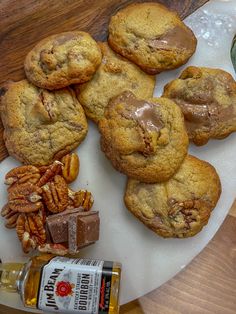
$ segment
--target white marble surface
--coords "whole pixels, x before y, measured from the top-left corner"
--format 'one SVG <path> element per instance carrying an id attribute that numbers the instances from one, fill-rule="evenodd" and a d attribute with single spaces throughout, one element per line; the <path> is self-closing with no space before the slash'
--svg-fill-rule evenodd
<path id="1" fill-rule="evenodd" d="M 126 178 L 114 170 L 99 149 L 99 135 L 94 125 L 89 124 L 89 133 L 84 143 L 79 147 L 78 152 L 81 162 L 81 170 L 78 180 L 73 185 L 74 187 L 87 188 L 93 193 L 95 200 L 95 209 L 100 210 L 101 222 L 101 236 L 99 242 L 81 252 L 84 256 L 101 259 L 122 261 L 123 267 L 123 276 L 121 292 L 121 303 L 125 303 L 146 293 L 160 286 L 172 277 L 188 264 L 207 244 L 221 225 L 229 210 L 236 195 L 236 165 L 235 161 L 236 149 L 236 133 L 221 141 L 213 140 L 202 148 L 190 146 L 190 153 L 208 161 L 215 166 L 221 178 L 223 191 L 221 198 L 210 219 L 209 223 L 199 235 L 189 239 L 163 239 L 157 236 L 138 221 L 125 209 L 122 201 Z M 235 77 L 229 54 L 231 41 L 236 30 L 236 0 L 225 1 L 221 0 L 212 0 L 189 17 L 185 21 L 193 30 L 198 39 L 198 46 L 195 54 L 187 64 L 194 65 L 215 67 L 227 70 Z M 6 230 L 1 219 L 0 224 L 0 258 L 5 261 L 23 260 L 27 259 L 22 253 L 14 230 Z M 6 189 L 2 182 L 5 173 L 18 164 L 11 157 L 0 164 L 0 180 L 1 184 L 0 197 L 0 207 L 6 202 Z M 157 77 L 156 95 L 160 95 L 166 82 L 177 77 L 186 65 L 176 70 L 162 74 Z M 0 292 L 0 303 L 14 307 L 22 308 L 19 298 L 13 294 Z"/>

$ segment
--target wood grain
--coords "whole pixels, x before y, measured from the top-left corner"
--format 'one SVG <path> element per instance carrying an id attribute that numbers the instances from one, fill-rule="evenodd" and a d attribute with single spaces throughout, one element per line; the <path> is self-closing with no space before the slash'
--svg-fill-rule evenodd
<path id="1" fill-rule="evenodd" d="M 106 40 L 107 34 L 107 27 L 110 16 L 122 7 L 130 3 L 137 2 L 143 2 L 145 1 L 125 0 L 102 0 L 98 1 L 90 0 L 82 0 L 78 1 L 72 0 L 5 0 L 0 2 L 0 44 L 1 48 L 0 52 L 1 68 L 0 85 L 7 80 L 12 80 L 16 81 L 24 78 L 23 63 L 25 57 L 28 51 L 41 39 L 52 34 L 77 29 L 83 30 L 88 32 L 98 40 Z M 158 1 L 152 1 L 163 3 L 171 9 L 176 10 L 180 15 L 183 18 L 195 11 L 200 6 L 207 2 L 207 0 L 160 0 Z M 3 126 L 0 120 L 0 161 L 8 155 L 2 138 Z"/>
<path id="2" fill-rule="evenodd" d="M 3 138 L 3 129 L 4 131 L 1 120 L 0 118 L 0 162 L 5 159 L 8 155 L 8 152 L 5 146 L 5 144 Z"/>
<path id="3" fill-rule="evenodd" d="M 235 200 L 229 212 L 229 216 L 230 215 L 234 217 L 236 217 L 236 200 Z"/>
<path id="4" fill-rule="evenodd" d="M 105 40 L 107 36 L 107 26 L 111 15 L 115 13 L 120 8 L 130 3 L 135 2 L 134 0 L 119 0 L 85 1 L 63 0 L 59 1 L 49 0 L 42 0 L 38 1 L 32 0 L 5 0 L 0 3 L 0 26 L 1 32 L 0 37 L 1 51 L 0 55 L 1 59 L 1 71 L 0 84 L 6 80 L 18 80 L 24 78 L 23 65 L 24 59 L 28 51 L 41 39 L 49 35 L 60 32 L 78 29 L 86 31 L 93 35 L 95 39 L 101 40 Z M 181 1 L 173 0 L 161 0 L 158 1 L 179 12 L 180 16 L 183 18 L 192 12 L 198 7 L 208 1 L 206 0 L 198 0 L 200 1 L 188 0 Z"/>

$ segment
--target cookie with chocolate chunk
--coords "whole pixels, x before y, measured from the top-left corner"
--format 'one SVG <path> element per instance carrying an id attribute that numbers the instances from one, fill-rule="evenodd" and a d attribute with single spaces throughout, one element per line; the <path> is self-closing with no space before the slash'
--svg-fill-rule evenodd
<path id="1" fill-rule="evenodd" d="M 188 145 L 188 138 L 184 123 L 184 119 L 180 109 L 176 104 L 168 99 L 162 98 L 150 98 L 145 100 L 136 98 L 132 92 L 128 91 L 116 97 L 111 100 L 105 110 L 105 117 L 99 121 L 99 130 L 101 134 L 101 146 L 102 150 L 117 170 L 131 177 L 144 182 L 159 182 L 167 180 L 177 171 L 187 153 Z"/>
<path id="2" fill-rule="evenodd" d="M 104 111 L 110 99 L 127 90 L 132 91 L 137 97 L 146 98 L 152 97 L 155 85 L 155 77 L 147 74 L 134 64 L 128 60 L 115 53 L 109 48 L 108 43 L 99 43 L 103 55 L 102 62 L 94 76 L 89 82 L 82 84 L 76 85 L 76 89 L 78 98 L 84 109 L 87 116 L 95 122 L 98 123 L 100 119 L 104 116 Z"/>
<path id="3" fill-rule="evenodd" d="M 26 75 L 29 81 L 39 87 L 48 89 L 50 90 L 62 88 L 77 83 L 83 83 L 91 79 L 101 62 L 102 57 L 100 49 L 96 42 L 88 33 L 80 31 L 71 31 L 50 36 L 42 40 L 30 51 L 26 57 L 24 66 Z"/>
<path id="4" fill-rule="evenodd" d="M 37 87 L 25 80 L 17 82 L 12 82 L 6 85 L 5 89 L 5 93 L 1 98 L 0 112 L 4 128 L 4 137 L 6 146 L 10 155 L 14 157 L 25 164 L 38 165 L 46 165 L 51 164 L 53 160 L 59 159 L 77 147 L 85 137 L 87 133 L 87 121 L 82 107 L 79 103 L 73 91 L 68 88 L 55 91 L 48 91 Z"/>
<path id="5" fill-rule="evenodd" d="M 164 6 L 158 3 L 139 3 L 132 4 L 117 12 L 111 19 L 109 25 L 109 36 L 108 41 L 112 49 L 136 64 L 149 74 L 156 74 L 163 71 L 173 69 L 185 64 L 195 51 L 197 42 L 193 32 L 181 21 L 179 16 L 174 12 L 169 10 Z"/>
<path id="6" fill-rule="evenodd" d="M 202 230 L 203 226 L 207 224 L 211 213 L 216 205 L 221 193 L 221 185 L 219 177 L 213 166 L 206 162 L 189 155 L 187 156 L 177 172 L 169 181 L 161 183 L 148 184 L 132 179 L 128 180 L 124 199 L 127 209 L 143 223 L 149 228 L 162 237 L 172 237 L 183 238 L 193 236 Z"/>
<path id="7" fill-rule="evenodd" d="M 190 66 L 183 71 L 179 78 L 172 81 L 165 86 L 163 96 L 172 100 L 180 107 L 184 115 L 189 138 L 197 145 L 205 145 L 210 138 L 218 139 L 223 139 L 236 130 L 236 83 L 231 75 L 225 71 L 219 69 L 215 69 L 203 67 L 198 67 Z"/>

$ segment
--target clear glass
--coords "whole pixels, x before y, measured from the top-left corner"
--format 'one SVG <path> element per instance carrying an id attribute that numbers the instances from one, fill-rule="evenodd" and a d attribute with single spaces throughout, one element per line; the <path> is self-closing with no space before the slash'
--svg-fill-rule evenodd
<path id="1" fill-rule="evenodd" d="M 116 262 L 115 261 L 112 271 L 112 279 L 111 290 L 110 299 L 109 310 L 109 314 L 118 314 L 119 312 L 119 294 L 120 288 L 121 270 L 121 264 Z"/>
<path id="2" fill-rule="evenodd" d="M 42 268 L 48 261 L 54 257 L 55 256 L 53 256 L 49 254 L 45 254 L 45 255 L 36 256 L 29 260 L 29 261 L 24 267 L 22 271 L 21 279 L 19 283 L 18 288 L 22 301 L 25 307 L 36 308 L 37 302 L 37 297 L 39 288 L 40 280 L 40 276 Z"/>
<path id="3" fill-rule="evenodd" d="M 48 254 L 43 255 L 37 256 L 30 259 L 26 264 L 18 263 L 6 263 L 0 264 L 0 288 L 5 290 L 15 292 L 19 292 L 23 303 L 25 307 L 36 308 L 37 304 L 37 299 L 40 282 L 40 275 L 43 267 L 47 262 L 55 256 Z M 120 288 L 121 268 L 121 264 L 116 262 L 113 263 L 110 296 L 109 310 L 109 314 L 119 314 L 119 292 Z"/>
<path id="4" fill-rule="evenodd" d="M 17 290 L 17 284 L 20 279 L 23 267 L 24 267 L 24 264 L 20 263 L 1 263 L 0 266 L 0 289 L 5 290 L 12 292 L 16 292 Z"/>

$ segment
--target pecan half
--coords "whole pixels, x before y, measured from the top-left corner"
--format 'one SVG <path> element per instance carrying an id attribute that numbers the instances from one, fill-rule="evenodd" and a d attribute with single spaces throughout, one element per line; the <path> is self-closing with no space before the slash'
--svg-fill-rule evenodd
<path id="1" fill-rule="evenodd" d="M 37 211 L 42 208 L 43 204 L 42 205 L 41 199 L 42 189 L 41 188 L 29 183 L 26 183 L 22 184 L 18 184 L 11 188 L 8 192 L 9 192 L 8 197 L 9 201 L 8 204 L 11 210 L 12 210 L 16 212 L 24 212 L 26 213 L 33 212 Z"/>
<path id="2" fill-rule="evenodd" d="M 177 230 L 183 230 L 183 232 L 191 229 L 192 230 L 197 228 L 204 223 L 204 225 L 208 221 L 210 214 L 211 210 L 211 206 L 208 202 L 203 200 L 198 199 L 196 200 L 188 200 L 181 202 L 176 202 L 172 204 L 171 208 L 168 213 L 168 214 L 171 219 L 171 225 Z"/>
<path id="3" fill-rule="evenodd" d="M 85 208 L 84 209 L 84 211 L 89 211 L 91 208 L 94 202 L 93 196 L 92 196 L 91 192 L 90 192 L 86 190 L 80 190 L 75 192 L 69 189 L 68 188 L 68 193 L 70 200 L 70 204 L 72 203 L 74 208 L 81 207 Z"/>
<path id="4" fill-rule="evenodd" d="M 186 200 L 182 202 L 177 201 L 174 199 L 170 199 L 169 202 L 170 209 L 168 213 L 170 217 L 171 216 L 174 216 L 180 212 L 184 212 L 188 210 L 190 210 L 195 208 L 199 202 L 199 200 Z"/>
<path id="5" fill-rule="evenodd" d="M 22 166 L 14 168 L 7 173 L 5 177 L 5 184 L 10 185 L 14 184 L 15 183 L 19 184 L 26 183 L 30 183 L 34 184 L 38 182 L 40 178 L 40 173 L 38 168 L 34 166 L 30 165 L 25 165 L 27 166 Z"/>
<path id="6" fill-rule="evenodd" d="M 42 197 L 43 195 L 43 200 L 48 210 L 53 213 L 57 213 L 62 211 L 65 210 L 68 205 L 68 189 L 67 184 L 63 177 L 59 176 L 61 175 L 56 175 L 53 181 L 52 182 L 48 182 L 46 185 L 42 186 L 43 192 Z"/>
<path id="7" fill-rule="evenodd" d="M 5 218 L 6 219 L 5 226 L 7 228 L 11 229 L 16 227 L 16 225 L 19 214 L 18 212 L 15 212 L 11 210 L 8 204 L 5 204 L 1 211 L 1 216 Z"/>
<path id="8" fill-rule="evenodd" d="M 46 234 L 43 223 L 42 218 L 38 215 L 32 213 L 30 214 L 20 214 L 17 221 L 16 231 L 19 239 L 21 241 L 23 250 L 27 254 L 31 249 L 35 249 L 36 247 L 45 243 L 46 241 Z"/>
<path id="9" fill-rule="evenodd" d="M 61 173 L 62 169 L 62 165 L 64 165 L 59 161 L 54 161 L 51 165 L 47 167 L 47 169 L 44 168 L 45 171 L 40 179 L 37 184 L 37 185 L 41 187 L 42 186 L 49 182 L 51 180 L 57 175 Z M 42 167 L 40 171 L 42 172 Z"/>
<path id="10" fill-rule="evenodd" d="M 43 205 L 42 207 L 39 211 L 38 214 L 41 218 L 43 222 L 44 225 L 46 222 L 46 209 Z"/>
<path id="11" fill-rule="evenodd" d="M 39 166 L 38 168 L 41 175 L 42 175 L 47 171 L 50 166 L 44 165 L 43 166 Z"/>
<path id="12" fill-rule="evenodd" d="M 39 246 L 38 247 L 38 251 L 42 253 L 48 253 L 57 255 L 61 255 L 62 256 L 68 254 L 68 248 L 61 244 L 47 243 Z"/>
<path id="13" fill-rule="evenodd" d="M 61 160 L 63 164 L 62 170 L 62 174 L 67 183 L 71 183 L 72 182 L 77 178 L 79 171 L 79 167 L 80 165 L 78 155 L 74 153 L 70 154 L 68 154 L 64 156 Z"/>
<path id="14" fill-rule="evenodd" d="M 28 232 L 24 232 L 22 236 L 21 242 L 23 251 L 24 253 L 28 253 L 32 250 L 30 249 L 35 249 L 36 245 L 34 241 L 30 238 L 30 234 Z"/>

